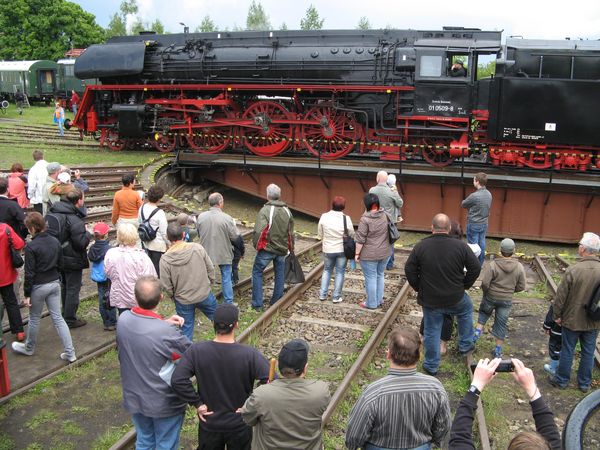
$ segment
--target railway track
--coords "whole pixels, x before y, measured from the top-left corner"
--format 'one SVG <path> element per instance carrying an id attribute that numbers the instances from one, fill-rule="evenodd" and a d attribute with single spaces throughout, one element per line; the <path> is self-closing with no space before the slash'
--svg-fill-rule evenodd
<path id="1" fill-rule="evenodd" d="M 293 287 L 274 305 L 270 307 L 237 337 L 239 343 L 254 344 L 266 357 L 276 357 L 282 345 L 290 339 L 300 337 L 308 341 L 311 346 L 309 377 L 328 381 L 333 394 L 329 405 L 323 416 L 323 425 L 327 426 L 352 385 L 372 359 L 392 325 L 407 305 L 410 289 L 400 270 L 386 272 L 386 285 L 383 309 L 374 311 L 362 309 L 358 306 L 359 299 L 364 298 L 363 277 L 356 272 L 347 273 L 343 294 L 345 300 L 338 304 L 319 300 L 318 295 L 323 263 L 312 258 L 302 263 L 306 281 Z M 110 449 L 117 450 L 132 448 L 135 441 L 135 430 L 131 430 Z M 396 259 L 407 258 L 405 254 Z"/>

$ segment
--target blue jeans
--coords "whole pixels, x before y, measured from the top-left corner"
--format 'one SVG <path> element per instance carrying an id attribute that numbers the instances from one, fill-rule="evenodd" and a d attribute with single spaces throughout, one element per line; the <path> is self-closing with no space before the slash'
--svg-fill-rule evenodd
<path id="1" fill-rule="evenodd" d="M 488 226 L 487 224 L 477 224 L 467 223 L 466 235 L 468 243 L 473 244 L 478 244 L 481 249 L 481 253 L 478 258 L 482 265 L 485 259 L 486 240 L 486 234 Z"/>
<path id="2" fill-rule="evenodd" d="M 367 442 L 364 448 L 364 450 L 429 450 L 433 447 L 431 443 L 427 443 L 420 445 L 420 446 L 408 449 L 390 449 L 382 447 L 374 446 L 376 445 Z"/>
<path id="3" fill-rule="evenodd" d="M 273 261 L 274 271 L 274 288 L 272 297 L 270 304 L 272 305 L 283 296 L 285 276 L 285 255 L 278 255 L 261 249 L 256 255 L 252 272 L 252 308 L 259 308 L 263 306 L 263 271 L 270 262 Z"/>
<path id="4" fill-rule="evenodd" d="M 478 323 L 484 325 L 485 325 L 494 311 L 495 311 L 495 318 L 492 330 L 492 334 L 496 339 L 503 340 L 505 339 L 507 332 L 508 319 L 512 306 L 512 301 L 508 300 L 502 301 L 498 300 L 494 300 L 484 295 L 479 308 Z"/>
<path id="5" fill-rule="evenodd" d="M 184 318 L 184 323 L 181 331 L 191 342 L 193 339 L 195 316 L 195 310 L 200 309 L 208 319 L 212 321 L 217 306 L 217 302 L 212 292 L 210 292 L 208 296 L 201 302 L 190 304 L 182 304 L 175 299 L 175 305 L 177 314 Z"/>
<path id="6" fill-rule="evenodd" d="M 473 348 L 472 338 L 473 334 L 472 314 L 473 312 L 473 306 L 469 295 L 465 292 L 462 299 L 455 305 L 447 307 L 431 308 L 423 306 L 425 359 L 423 366 L 429 373 L 437 373 L 440 360 L 440 339 L 444 315 L 456 316 L 459 341 L 459 351 L 464 354 Z"/>
<path id="7" fill-rule="evenodd" d="M 219 265 L 220 270 L 221 274 L 221 278 L 223 301 L 225 303 L 232 303 L 234 298 L 232 278 L 232 265 L 230 264 L 228 265 Z"/>
<path id="8" fill-rule="evenodd" d="M 157 418 L 148 417 L 138 413 L 131 416 L 137 433 L 136 444 L 136 450 L 178 450 L 180 433 L 184 417 L 183 413 L 171 417 Z"/>
<path id="9" fill-rule="evenodd" d="M 59 136 L 64 136 L 64 125 L 62 120 L 57 121 L 58 131 Z"/>
<path id="10" fill-rule="evenodd" d="M 365 286 L 367 297 L 366 306 L 370 309 L 374 309 L 378 307 L 383 303 L 384 281 L 384 272 L 388 259 L 387 257 L 381 260 L 376 260 L 368 261 L 360 260 L 361 267 L 365 278 Z"/>
<path id="11" fill-rule="evenodd" d="M 388 270 L 392 270 L 394 265 L 395 258 L 394 251 L 394 247 L 392 244 L 392 249 L 391 254 L 387 262 L 386 269 Z"/>
<path id="12" fill-rule="evenodd" d="M 344 280 L 347 261 L 344 253 L 324 253 L 323 255 L 324 265 L 321 282 L 321 287 L 319 295 L 321 299 L 327 298 L 328 289 L 334 266 L 335 268 L 334 288 L 332 296 L 334 300 L 341 297 Z"/>
<path id="13" fill-rule="evenodd" d="M 599 330 L 581 331 L 574 331 L 562 326 L 562 347 L 560 353 L 559 365 L 556 374 L 556 380 L 561 386 L 565 386 L 569 383 L 575 347 L 579 340 L 581 350 L 579 368 L 578 367 L 577 379 L 579 387 L 586 388 L 590 386 L 592 379 L 592 372 L 594 361 L 594 351 Z"/>
<path id="14" fill-rule="evenodd" d="M 117 318 L 116 313 L 117 309 L 113 307 L 108 309 L 105 301 L 105 297 L 106 293 L 110 290 L 110 285 L 108 280 L 103 282 L 97 282 L 98 296 L 98 302 L 99 310 L 103 323 L 104 327 L 116 326 Z"/>

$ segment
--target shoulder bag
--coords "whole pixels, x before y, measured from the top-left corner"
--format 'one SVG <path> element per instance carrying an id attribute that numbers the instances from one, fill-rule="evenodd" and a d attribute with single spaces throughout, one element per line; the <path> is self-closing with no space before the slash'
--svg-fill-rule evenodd
<path id="1" fill-rule="evenodd" d="M 7 236 L 11 258 L 13 268 L 19 268 L 24 265 L 24 261 L 19 250 L 15 250 L 11 235 L 9 226 L 5 224 L 5 232 Z"/>
<path id="2" fill-rule="evenodd" d="M 343 218 L 344 227 L 343 242 L 343 249 L 345 257 L 349 260 L 354 260 L 355 258 L 356 244 L 354 238 L 348 235 L 346 216 L 344 213 Z"/>

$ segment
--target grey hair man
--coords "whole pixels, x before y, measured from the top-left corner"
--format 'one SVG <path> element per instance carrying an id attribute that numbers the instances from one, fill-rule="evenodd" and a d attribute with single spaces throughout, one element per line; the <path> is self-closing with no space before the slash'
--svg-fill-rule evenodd
<path id="1" fill-rule="evenodd" d="M 209 210 L 198 215 L 196 224 L 200 241 L 206 250 L 212 262 L 220 268 L 223 298 L 225 303 L 233 303 L 234 298 L 232 276 L 232 266 L 233 256 L 232 242 L 238 239 L 239 233 L 235 223 L 234 219 L 223 211 L 224 201 L 222 194 L 215 192 L 208 196 Z"/>
<path id="2" fill-rule="evenodd" d="M 253 428 L 252 449 L 259 450 L 286 448 L 319 450 L 323 447 L 322 440 L 322 416 L 330 401 L 328 385 L 322 381 L 305 379 L 308 366 L 309 345 L 301 339 L 295 339 L 286 343 L 279 353 L 278 364 L 281 377 L 268 384 L 258 387 L 246 401 L 240 412 L 245 423 Z"/>
<path id="3" fill-rule="evenodd" d="M 559 362 L 555 377 L 550 377 L 550 382 L 553 386 L 563 389 L 567 387 L 569 383 L 575 347 L 579 340 L 581 352 L 577 378 L 579 389 L 583 392 L 589 392 L 591 383 L 596 342 L 600 328 L 600 321 L 594 321 L 587 315 L 586 307 L 594 293 L 600 279 L 600 238 L 596 233 L 585 232 L 579 242 L 578 253 L 581 258 L 578 262 L 568 268 L 562 278 L 553 302 L 553 317 L 555 322 L 562 327 L 562 345 Z"/>
<path id="4" fill-rule="evenodd" d="M 47 173 L 45 184 L 43 188 L 42 195 L 43 211 L 43 215 L 46 215 L 52 205 L 60 200 L 60 196 L 56 194 L 51 194 L 50 189 L 56 182 L 59 175 L 61 171 L 61 167 L 60 163 L 56 162 L 52 162 L 48 163 L 46 167 Z"/>
<path id="5" fill-rule="evenodd" d="M 252 307 L 256 310 L 263 310 L 263 271 L 269 263 L 273 261 L 275 280 L 273 293 L 270 303 L 273 304 L 283 296 L 284 286 L 285 255 L 293 248 L 293 239 L 294 223 L 292 214 L 285 203 L 280 200 L 281 188 L 273 183 L 266 188 L 267 202 L 260 210 L 257 217 L 254 230 L 253 243 L 257 252 L 252 271 Z"/>
<path id="6" fill-rule="evenodd" d="M 388 183 L 389 174 L 385 171 L 379 171 L 376 178 L 377 184 L 369 189 L 369 193 L 377 195 L 379 199 L 380 206 L 386 213 L 393 222 L 396 222 L 401 214 L 401 209 L 403 205 L 403 200 L 398 193 L 396 189 L 393 189 Z M 394 249 L 392 245 L 391 255 L 386 265 L 386 269 L 390 270 L 393 269 L 394 263 Z"/>

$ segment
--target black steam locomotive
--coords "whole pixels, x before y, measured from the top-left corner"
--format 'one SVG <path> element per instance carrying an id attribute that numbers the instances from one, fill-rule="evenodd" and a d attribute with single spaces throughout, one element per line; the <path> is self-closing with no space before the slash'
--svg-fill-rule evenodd
<path id="1" fill-rule="evenodd" d="M 594 109 L 600 102 L 600 41 L 553 41 L 510 39 L 503 46 L 500 32 L 448 27 L 438 31 L 401 30 L 297 31 L 196 33 L 161 35 L 151 34 L 114 38 L 106 44 L 90 46 L 77 60 L 74 73 L 80 78 L 99 78 L 103 85 L 88 87 L 74 124 L 85 132 L 101 132 L 101 142 L 116 150 L 149 142 L 163 152 L 178 149 L 210 154 L 244 148 L 259 156 L 275 156 L 285 151 L 314 154 L 323 159 L 335 159 L 352 154 L 374 154 L 385 160 L 423 159 L 436 166 L 446 166 L 458 157 L 492 164 L 522 167 L 585 170 L 600 167 L 600 129 Z M 487 61 L 495 61 L 495 73 L 479 79 L 477 68 Z"/>

